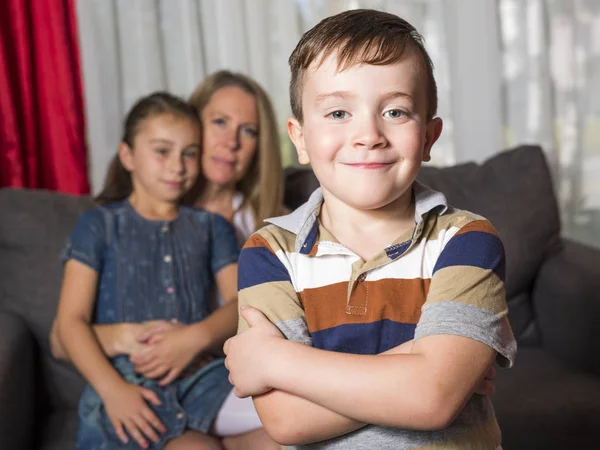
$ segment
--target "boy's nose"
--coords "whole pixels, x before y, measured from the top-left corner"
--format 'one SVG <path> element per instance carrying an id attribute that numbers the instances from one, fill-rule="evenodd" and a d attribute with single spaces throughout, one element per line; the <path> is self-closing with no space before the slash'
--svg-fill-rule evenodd
<path id="1" fill-rule="evenodd" d="M 387 145 L 387 141 L 380 127 L 378 121 L 374 118 L 362 120 L 361 125 L 356 131 L 354 143 L 357 146 L 369 149 L 369 150 L 382 148 Z"/>

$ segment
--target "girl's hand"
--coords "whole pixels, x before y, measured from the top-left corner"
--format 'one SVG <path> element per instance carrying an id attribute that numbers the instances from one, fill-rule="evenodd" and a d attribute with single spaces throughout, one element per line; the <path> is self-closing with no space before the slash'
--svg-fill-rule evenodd
<path id="1" fill-rule="evenodd" d="M 178 325 L 170 329 L 151 336 L 147 341 L 146 348 L 138 354 L 131 357 L 131 361 L 135 366 L 136 371 L 148 378 L 162 378 L 159 384 L 163 386 L 167 385 L 174 381 L 181 373 L 192 361 L 201 349 L 199 348 L 193 335 L 190 334 L 190 325 Z"/>
<path id="2" fill-rule="evenodd" d="M 156 443 L 160 440 L 157 431 L 164 434 L 167 430 L 146 402 L 149 402 L 157 406 L 162 405 L 156 393 L 143 387 L 123 382 L 102 399 L 104 404 L 107 415 L 111 422 L 119 439 L 124 443 L 128 442 L 126 431 L 143 448 L 148 448 L 147 437 Z"/>

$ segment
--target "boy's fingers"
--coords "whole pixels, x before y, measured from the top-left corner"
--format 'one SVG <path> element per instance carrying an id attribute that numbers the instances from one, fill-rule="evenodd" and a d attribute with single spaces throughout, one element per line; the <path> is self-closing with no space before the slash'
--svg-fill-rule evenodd
<path id="1" fill-rule="evenodd" d="M 496 370 L 494 366 L 492 366 L 485 376 L 485 379 L 490 380 L 496 379 L 495 378 L 497 374 Z"/>
<path id="2" fill-rule="evenodd" d="M 231 338 L 230 338 L 226 340 L 223 346 L 223 351 L 225 354 L 226 355 L 228 354 L 228 350 Z"/>
<path id="3" fill-rule="evenodd" d="M 240 309 L 240 312 L 242 316 L 250 326 L 256 326 L 266 322 L 272 324 L 263 313 L 257 309 L 247 305 L 243 305 Z"/>

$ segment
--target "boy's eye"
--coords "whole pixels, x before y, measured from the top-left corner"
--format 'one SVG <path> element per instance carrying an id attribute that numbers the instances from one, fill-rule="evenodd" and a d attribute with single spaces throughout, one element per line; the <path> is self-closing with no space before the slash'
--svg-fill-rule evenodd
<path id="1" fill-rule="evenodd" d="M 221 118 L 217 118 L 213 120 L 212 123 L 218 126 L 224 126 L 226 122 L 225 121 L 225 120 Z"/>
<path id="2" fill-rule="evenodd" d="M 401 110 L 397 109 L 393 109 L 388 111 L 387 110 L 384 114 L 384 117 L 386 117 L 394 119 L 400 118 L 407 115 L 407 113 Z"/>
<path id="3" fill-rule="evenodd" d="M 159 148 L 155 150 L 158 154 L 163 155 L 167 155 L 168 153 L 168 149 L 164 148 Z"/>
<path id="4" fill-rule="evenodd" d="M 338 110 L 339 111 L 335 111 L 329 114 L 329 118 L 330 117 L 338 120 L 347 118 L 348 117 L 348 113 L 344 111 Z"/>

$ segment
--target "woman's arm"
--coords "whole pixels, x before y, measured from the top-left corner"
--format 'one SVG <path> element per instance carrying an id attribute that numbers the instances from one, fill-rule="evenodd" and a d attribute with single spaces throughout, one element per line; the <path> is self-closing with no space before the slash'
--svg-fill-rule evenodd
<path id="1" fill-rule="evenodd" d="M 142 351 L 145 347 L 144 340 L 155 334 L 169 330 L 177 325 L 164 320 L 153 320 L 141 323 L 121 323 L 98 325 L 92 325 L 92 329 L 105 355 L 110 358 L 122 355 L 135 355 Z M 70 361 L 60 340 L 58 333 L 55 319 L 53 323 L 50 338 L 50 347 L 52 355 L 57 359 Z"/>
<path id="2" fill-rule="evenodd" d="M 125 354 L 132 354 L 141 349 L 143 345 L 137 341 L 137 337 L 142 331 L 142 324 L 130 323 L 116 323 L 118 324 L 93 325 L 92 330 L 105 355 L 109 358 Z M 59 336 L 57 328 L 57 320 L 55 319 L 52 326 L 50 337 L 50 347 L 52 355 L 57 359 L 70 361 L 69 360 Z"/>

